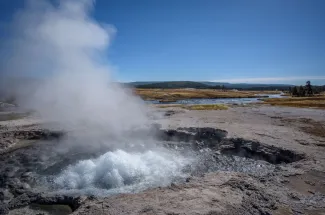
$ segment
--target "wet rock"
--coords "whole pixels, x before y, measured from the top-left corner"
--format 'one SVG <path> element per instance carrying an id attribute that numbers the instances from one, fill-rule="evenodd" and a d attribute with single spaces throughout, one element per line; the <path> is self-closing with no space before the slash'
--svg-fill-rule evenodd
<path id="1" fill-rule="evenodd" d="M 181 141 L 185 142 L 192 143 L 192 147 L 195 149 L 199 148 L 199 149 L 203 147 L 203 146 L 208 147 L 213 147 L 219 144 L 222 139 L 226 137 L 227 133 L 225 130 L 218 129 L 212 128 L 195 128 L 191 127 L 189 128 L 179 128 L 176 130 L 161 130 L 160 134 L 158 135 L 159 139 L 161 139 L 165 141 Z M 197 144 L 200 143 L 199 145 Z M 200 144 L 202 143 L 203 145 Z"/>
<path id="2" fill-rule="evenodd" d="M 7 205 L 0 203 L 0 215 L 5 215 L 9 213 L 9 209 Z"/>
<path id="3" fill-rule="evenodd" d="M 6 176 L 4 177 L 11 178 L 15 176 L 15 172 L 11 171 L 7 172 L 3 175 Z"/>
<path id="4" fill-rule="evenodd" d="M 300 153 L 295 152 L 285 149 L 260 143 L 255 141 L 247 140 L 240 138 L 226 138 L 227 132 L 223 130 L 211 128 L 195 128 L 192 127 L 188 128 L 179 128 L 175 130 L 162 130 L 159 135 L 160 139 L 167 141 L 171 141 L 186 142 L 188 146 L 195 150 L 200 150 L 209 148 L 215 151 L 216 155 L 221 154 L 234 155 L 253 159 L 258 160 L 264 160 L 272 164 L 291 163 L 305 158 L 305 155 Z"/>
<path id="5" fill-rule="evenodd" d="M 176 112 L 172 110 L 169 110 L 165 112 L 164 116 L 170 116 L 176 114 Z"/>
<path id="6" fill-rule="evenodd" d="M 31 177 L 32 173 L 33 172 L 26 172 L 21 175 L 22 178 L 26 178 Z"/>
<path id="7" fill-rule="evenodd" d="M 21 184 L 20 180 L 17 178 L 14 178 L 10 179 L 10 181 L 7 181 L 7 184 L 10 189 L 15 190 L 13 189 L 18 189 Z"/>
<path id="8" fill-rule="evenodd" d="M 15 191 L 14 191 L 16 195 L 20 195 L 25 193 L 25 189 L 15 189 Z"/>
<path id="9" fill-rule="evenodd" d="M 49 196 L 44 194 L 40 194 L 28 191 L 25 191 L 24 193 L 12 199 L 11 200 L 5 208 L 7 208 L 11 210 L 19 208 L 25 207 L 32 204 L 43 205 L 59 205 L 63 206 L 65 205 L 70 207 L 72 211 L 76 210 L 87 198 L 83 196 L 75 197 L 70 196 L 62 195 Z"/>
<path id="10" fill-rule="evenodd" d="M 73 211 L 80 207 L 80 205 L 88 198 L 84 196 L 73 197 L 73 196 L 62 195 L 48 196 L 44 196 L 44 195 L 38 198 L 37 197 L 37 201 L 34 201 L 34 203 L 50 205 L 53 204 L 65 205 L 69 205 Z"/>
<path id="11" fill-rule="evenodd" d="M 34 130 L 21 130 L 9 131 L 5 131 L 0 133 L 0 139 L 11 138 L 29 140 L 44 140 L 57 139 L 63 136 L 65 133 L 61 131 L 53 131 L 41 129 L 36 129 Z"/>
<path id="12" fill-rule="evenodd" d="M 13 198 L 14 198 L 14 195 L 7 189 L 0 188 L 0 201 L 4 202 L 8 201 Z"/>
<path id="13" fill-rule="evenodd" d="M 98 198 L 96 196 L 92 195 L 87 198 L 89 200 L 97 200 Z"/>
<path id="14" fill-rule="evenodd" d="M 20 195 L 9 202 L 9 204 L 8 204 L 10 209 L 18 208 L 26 206 L 30 204 L 31 202 L 31 200 L 29 196 L 25 193 L 21 195 Z"/>
<path id="15" fill-rule="evenodd" d="M 289 150 L 263 144 L 254 141 L 250 141 L 240 138 L 232 138 L 228 139 L 224 139 L 220 147 L 221 152 L 224 154 L 234 154 L 250 158 L 269 161 L 267 162 L 274 164 L 289 163 L 297 161 L 305 158 L 305 155 L 300 153 L 294 152 Z"/>

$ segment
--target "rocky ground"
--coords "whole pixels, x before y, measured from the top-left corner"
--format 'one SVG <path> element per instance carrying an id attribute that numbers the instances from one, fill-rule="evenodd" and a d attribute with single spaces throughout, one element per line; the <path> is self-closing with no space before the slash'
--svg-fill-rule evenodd
<path id="1" fill-rule="evenodd" d="M 154 121 L 162 126 L 160 135 L 163 140 L 184 140 L 192 143 L 190 147 L 203 148 L 208 145 L 214 154 L 214 159 L 218 159 L 219 154 L 233 154 L 266 161 L 275 168 L 264 174 L 253 174 L 249 172 L 235 171 L 217 171 L 189 177 L 185 183 L 173 184 L 167 187 L 152 188 L 137 194 L 122 194 L 103 198 L 92 196 L 80 196 L 74 197 L 62 195 L 54 196 L 44 193 L 36 193 L 30 190 L 23 182 L 15 183 L 9 180 L 11 167 L 6 169 L 2 161 L 1 171 L 8 171 L 7 175 L 1 174 L 0 187 L 0 214 L 173 214 L 301 214 L 325 214 L 325 111 L 313 109 L 303 109 L 252 105 L 248 107 L 234 107 L 227 110 L 209 111 L 189 111 L 175 107 L 167 108 L 161 108 L 157 111 L 162 113 L 163 117 L 155 117 Z M 39 120 L 28 118 L 0 121 L 0 134 L 1 160 L 10 162 L 10 157 L 16 156 L 15 150 L 32 145 L 34 140 L 47 140 L 60 137 L 63 133 L 43 130 L 39 128 Z"/>

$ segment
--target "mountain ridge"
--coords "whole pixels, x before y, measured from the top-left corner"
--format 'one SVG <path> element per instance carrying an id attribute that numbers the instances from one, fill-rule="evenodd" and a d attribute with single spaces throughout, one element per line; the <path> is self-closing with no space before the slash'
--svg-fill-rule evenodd
<path id="1" fill-rule="evenodd" d="M 286 84 L 259 84 L 251 83 L 253 84 L 247 83 L 236 83 L 218 82 L 196 81 L 198 82 L 192 81 L 154 81 L 152 82 L 148 81 L 146 82 L 132 82 L 126 83 L 124 84 L 138 88 L 209 88 L 222 88 L 223 85 L 225 88 L 234 89 L 239 89 L 260 88 L 287 88 L 295 86 L 296 85 Z"/>

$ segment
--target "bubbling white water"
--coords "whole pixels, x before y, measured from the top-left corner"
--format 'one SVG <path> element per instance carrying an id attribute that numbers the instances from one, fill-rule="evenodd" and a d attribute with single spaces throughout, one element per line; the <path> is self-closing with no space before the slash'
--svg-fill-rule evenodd
<path id="1" fill-rule="evenodd" d="M 54 179 L 54 183 L 59 189 L 69 193 L 83 193 L 89 195 L 95 195 L 100 196 L 118 193 L 122 193 L 137 192 L 152 187 L 169 185 L 175 178 L 186 178 L 188 175 L 182 171 L 186 166 L 191 164 L 192 159 L 181 156 L 175 152 L 167 151 L 163 152 L 150 150 L 145 152 L 128 152 L 121 150 L 115 150 L 117 151 L 108 152 L 95 159 L 85 160 L 80 161 L 76 164 L 68 167 L 59 175 Z"/>

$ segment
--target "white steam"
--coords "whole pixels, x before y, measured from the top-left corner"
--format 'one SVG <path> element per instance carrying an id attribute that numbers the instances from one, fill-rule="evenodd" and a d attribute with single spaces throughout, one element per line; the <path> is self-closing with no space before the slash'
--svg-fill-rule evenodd
<path id="1" fill-rule="evenodd" d="M 25 107 L 35 110 L 45 122 L 52 122 L 60 128 L 67 130 L 73 130 L 67 140 L 63 141 L 61 145 L 71 142 L 88 146 L 93 146 L 102 143 L 115 146 L 120 151 L 108 152 L 95 160 L 85 160 L 67 168 L 54 180 L 54 184 L 60 188 L 71 190 L 85 190 L 89 193 L 110 192 L 120 192 L 140 190 L 148 186 L 163 185 L 169 184 L 174 177 L 182 176 L 181 170 L 189 161 L 171 152 L 163 152 L 157 149 L 152 151 L 144 150 L 136 152 L 125 152 L 125 141 L 129 145 L 137 143 L 143 144 L 151 141 L 150 132 L 146 132 L 128 136 L 125 131 L 144 126 L 150 122 L 147 117 L 147 109 L 143 102 L 113 82 L 109 76 L 110 70 L 105 60 L 108 47 L 116 30 L 110 26 L 99 23 L 90 17 L 90 13 L 93 6 L 93 0 L 62 0 L 55 6 L 46 1 L 29 1 L 26 9 L 18 13 L 14 21 L 15 34 L 10 44 L 10 58 L 6 60 L 5 70 L 20 76 L 35 76 L 43 79 L 33 91 L 22 90 L 24 98 L 19 102 Z"/>
<path id="2" fill-rule="evenodd" d="M 11 69 L 20 75 L 36 75 L 44 79 L 33 94 L 25 96 L 23 105 L 37 111 L 44 120 L 59 123 L 61 128 L 108 129 L 113 133 L 122 131 L 127 129 L 145 124 L 147 119 L 144 106 L 134 97 L 130 96 L 128 92 L 112 82 L 109 76 L 110 72 L 109 66 L 105 61 L 108 47 L 115 31 L 113 27 L 104 24 L 100 24 L 89 16 L 93 4 L 93 0 L 62 0 L 56 7 L 44 1 L 29 1 L 26 9 L 17 14 L 15 21 L 16 33 L 12 44 L 15 51 L 11 59 Z"/>

